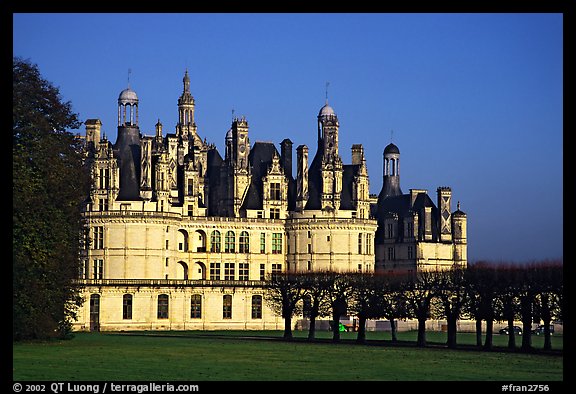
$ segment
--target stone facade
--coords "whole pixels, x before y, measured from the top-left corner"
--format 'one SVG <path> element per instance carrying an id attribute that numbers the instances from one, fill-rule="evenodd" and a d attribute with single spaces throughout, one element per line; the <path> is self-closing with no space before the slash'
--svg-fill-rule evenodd
<path id="1" fill-rule="evenodd" d="M 250 145 L 248 121 L 244 118 L 235 118 L 225 137 L 225 153 L 223 158 L 214 145 L 200 138 L 194 118 L 195 103 L 190 91 L 190 79 L 186 71 L 183 81 L 183 91 L 178 101 L 178 120 L 174 133 L 165 134 L 159 119 L 153 136 L 142 135 L 138 123 L 138 96 L 129 88 L 122 90 L 118 100 L 118 137 L 114 144 L 101 136 L 102 123 L 97 119 L 86 119 L 86 164 L 91 168 L 92 186 L 84 208 L 85 238 L 78 283 L 82 286 L 85 301 L 74 327 L 79 330 L 208 329 L 282 329 L 284 321 L 267 306 L 263 285 L 268 275 L 277 272 L 339 271 L 370 272 L 404 269 L 416 270 L 428 264 L 466 264 L 466 217 L 462 211 L 450 212 L 451 190 L 443 188 L 439 197 L 440 210 L 423 196 L 406 211 L 388 203 L 395 198 L 405 198 L 399 188 L 399 152 L 396 147 L 391 157 L 385 157 L 384 189 L 377 201 L 369 193 L 369 179 L 362 145 L 352 145 L 352 164 L 343 164 L 339 151 L 339 121 L 334 111 L 326 102 L 317 116 L 318 145 L 312 161 L 308 165 L 308 146 L 297 146 L 296 179 L 292 172 L 292 140 L 283 139 L 279 151 L 273 143 L 257 141 Z M 395 255 L 387 255 L 390 246 L 396 249 Z M 390 238 L 384 231 L 391 225 Z"/>

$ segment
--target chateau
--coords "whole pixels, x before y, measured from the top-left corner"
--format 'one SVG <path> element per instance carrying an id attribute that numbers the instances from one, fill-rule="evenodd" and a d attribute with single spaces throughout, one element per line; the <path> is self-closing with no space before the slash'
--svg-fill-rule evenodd
<path id="1" fill-rule="evenodd" d="M 383 188 L 377 198 L 369 194 L 369 179 L 362 144 L 351 145 L 352 164 L 343 164 L 340 154 L 338 117 L 327 101 L 317 115 L 317 146 L 310 162 L 308 146 L 300 144 L 296 149 L 295 177 L 293 173 L 293 142 L 286 138 L 277 147 L 271 142 L 250 142 L 248 121 L 244 118 L 235 118 L 225 136 L 224 156 L 210 143 L 200 137 L 194 118 L 195 105 L 187 70 L 183 79 L 183 90 L 177 102 L 178 122 L 173 133 L 165 133 L 159 119 L 153 136 L 142 135 L 138 122 L 138 97 L 131 88 L 124 89 L 118 97 L 118 129 L 116 142 L 112 143 L 101 135 L 102 123 L 97 119 L 86 119 L 86 164 L 90 167 L 92 181 L 84 212 L 86 238 L 81 258 L 80 283 L 86 300 L 73 327 L 78 330 L 229 329 L 283 329 L 283 320 L 266 305 L 263 284 L 268 275 L 275 272 L 335 271 L 382 272 L 409 271 L 467 264 L 466 215 L 459 209 L 451 211 L 451 188 L 438 187 L 436 206 L 425 190 L 411 189 L 407 195 L 400 190 L 400 151 L 393 143 L 384 148 Z"/>

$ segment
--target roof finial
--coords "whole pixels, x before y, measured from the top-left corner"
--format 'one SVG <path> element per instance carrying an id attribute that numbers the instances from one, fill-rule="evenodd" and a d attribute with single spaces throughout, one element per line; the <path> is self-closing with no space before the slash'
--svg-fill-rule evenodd
<path id="1" fill-rule="evenodd" d="M 390 141 L 390 143 L 393 143 L 393 132 L 394 134 L 393 130 L 391 130 Z"/>
<path id="2" fill-rule="evenodd" d="M 457 204 L 457 210 L 460 210 L 460 201 L 458 201 Z"/>
<path id="3" fill-rule="evenodd" d="M 128 84 L 128 88 L 130 88 L 130 80 L 131 68 L 129 68 L 128 71 L 128 76 L 127 80 Z"/>
<path id="4" fill-rule="evenodd" d="M 232 122 L 234 122 L 234 115 L 235 111 L 233 107 L 231 111 L 232 117 Z"/>
<path id="5" fill-rule="evenodd" d="M 328 103 L 328 88 L 330 83 L 327 80 L 325 90 L 325 94 L 326 106 Z"/>

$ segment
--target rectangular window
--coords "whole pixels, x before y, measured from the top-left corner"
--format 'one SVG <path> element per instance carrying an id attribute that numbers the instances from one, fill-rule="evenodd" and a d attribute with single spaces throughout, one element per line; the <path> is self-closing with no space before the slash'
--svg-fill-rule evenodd
<path id="1" fill-rule="evenodd" d="M 262 219 L 263 217 L 263 211 L 257 211 L 257 218 Z"/>
<path id="2" fill-rule="evenodd" d="M 266 279 L 265 277 L 266 273 L 265 268 L 265 264 L 260 264 L 260 271 L 259 269 L 260 276 L 260 280 L 264 280 Z"/>
<path id="3" fill-rule="evenodd" d="M 362 264 L 358 264 L 358 272 L 362 272 Z"/>
<path id="4" fill-rule="evenodd" d="M 110 183 L 110 170 L 106 168 L 100 168 L 99 171 L 99 188 L 102 189 L 109 189 Z"/>
<path id="5" fill-rule="evenodd" d="M 191 298 L 191 318 L 195 319 L 196 318 L 201 318 L 202 316 L 202 296 L 199 294 L 193 294 Z"/>
<path id="6" fill-rule="evenodd" d="M 238 280 L 242 280 L 245 281 L 249 280 L 249 263 L 239 263 L 239 271 Z"/>
<path id="7" fill-rule="evenodd" d="M 388 250 L 388 260 L 395 260 L 395 248 L 393 247 L 389 247 Z"/>
<path id="8" fill-rule="evenodd" d="M 277 274 L 282 272 L 282 264 L 272 264 L 272 275 Z"/>
<path id="9" fill-rule="evenodd" d="M 133 296 L 129 294 L 125 294 L 124 296 L 123 294 L 123 319 L 128 320 L 132 319 L 132 304 Z"/>
<path id="10" fill-rule="evenodd" d="M 366 254 L 372 254 L 372 235 L 370 234 L 366 234 Z"/>
<path id="11" fill-rule="evenodd" d="M 169 303 L 169 299 L 168 295 L 164 294 L 162 294 L 158 296 L 157 314 L 157 318 L 160 319 L 168 319 Z"/>
<path id="12" fill-rule="evenodd" d="M 308 271 L 311 271 L 311 261 L 307 261 L 307 267 Z"/>
<path id="13" fill-rule="evenodd" d="M 262 296 L 260 295 L 255 295 L 253 296 L 252 297 L 252 319 L 261 319 L 262 317 Z"/>
<path id="14" fill-rule="evenodd" d="M 103 260 L 101 259 L 95 259 L 93 262 L 93 279 L 103 279 Z"/>
<path id="15" fill-rule="evenodd" d="M 224 280 L 234 280 L 235 278 L 235 263 L 225 263 L 224 266 Z"/>
<path id="16" fill-rule="evenodd" d="M 215 262 L 211 262 L 210 265 L 210 280 L 220 280 L 220 263 Z"/>
<path id="17" fill-rule="evenodd" d="M 264 233 L 260 233 L 260 252 L 261 254 L 265 254 L 266 252 L 266 234 Z"/>
<path id="18" fill-rule="evenodd" d="M 104 227 L 102 226 L 97 226 L 93 228 L 94 237 L 93 238 L 93 249 L 103 249 L 104 247 Z"/>
<path id="19" fill-rule="evenodd" d="M 414 237 L 414 223 L 412 222 L 408 222 L 407 227 L 407 233 L 408 231 L 407 237 Z"/>
<path id="20" fill-rule="evenodd" d="M 362 233 L 359 233 L 358 236 L 358 254 L 362 254 L 363 252 L 363 237 Z"/>
<path id="21" fill-rule="evenodd" d="M 280 209 L 278 208 L 271 208 L 270 211 L 270 218 L 273 219 L 280 219 Z"/>
<path id="22" fill-rule="evenodd" d="M 193 205 L 188 205 L 187 214 L 189 217 L 193 216 Z"/>
<path id="23" fill-rule="evenodd" d="M 193 180 L 192 178 L 188 178 L 187 192 L 188 196 L 192 196 L 193 194 Z"/>
<path id="24" fill-rule="evenodd" d="M 165 240 L 165 249 L 168 250 L 169 248 L 169 240 Z"/>
<path id="25" fill-rule="evenodd" d="M 393 225 L 392 223 L 388 223 L 387 226 L 387 238 L 393 238 Z"/>
<path id="26" fill-rule="evenodd" d="M 99 211 L 107 211 L 108 209 L 108 199 L 104 198 L 100 198 L 99 200 L 98 198 L 98 206 Z"/>
<path id="27" fill-rule="evenodd" d="M 224 295 L 223 298 L 223 319 L 231 319 L 232 317 L 232 296 L 230 295 Z"/>
<path id="28" fill-rule="evenodd" d="M 408 259 L 413 259 L 414 257 L 414 251 L 413 246 L 408 246 L 407 255 L 408 253 Z"/>
<path id="29" fill-rule="evenodd" d="M 310 254 L 312 253 L 312 247 L 310 243 L 308 244 L 307 245 L 307 253 Z"/>
<path id="30" fill-rule="evenodd" d="M 282 233 L 273 233 L 272 236 L 272 254 L 281 254 L 282 252 Z"/>
<path id="31" fill-rule="evenodd" d="M 270 183 L 270 200 L 281 200 L 281 194 L 280 183 Z"/>

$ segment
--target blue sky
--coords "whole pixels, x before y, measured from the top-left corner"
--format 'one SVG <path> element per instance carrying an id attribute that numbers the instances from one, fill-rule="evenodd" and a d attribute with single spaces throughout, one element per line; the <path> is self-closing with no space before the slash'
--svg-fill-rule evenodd
<path id="1" fill-rule="evenodd" d="M 328 100 L 340 120 L 340 153 L 345 164 L 351 163 L 351 144 L 364 145 L 370 179 L 371 193 L 379 193 L 382 186 L 382 153 L 391 140 L 401 149 L 400 172 L 402 189 L 406 194 L 410 188 L 425 188 L 435 201 L 437 186 L 451 186 L 454 211 L 458 200 L 468 216 L 469 259 L 519 262 L 563 257 L 563 14 L 506 13 L 394 14 L 205 14 L 65 14 L 13 14 L 13 54 L 36 63 L 42 75 L 60 89 L 64 101 L 70 101 L 82 120 L 98 117 L 109 140 L 116 141 L 117 96 L 126 86 L 130 68 L 130 85 L 138 94 L 141 133 L 151 135 L 159 118 L 166 132 L 173 132 L 177 119 L 177 99 L 181 93 L 183 73 L 188 68 L 199 135 L 216 144 L 221 154 L 234 109 L 235 116 L 247 116 L 251 142 L 292 140 L 295 146 L 307 144 L 312 156 L 316 150 L 316 115 L 325 102 L 326 85 L 329 81 Z"/>

